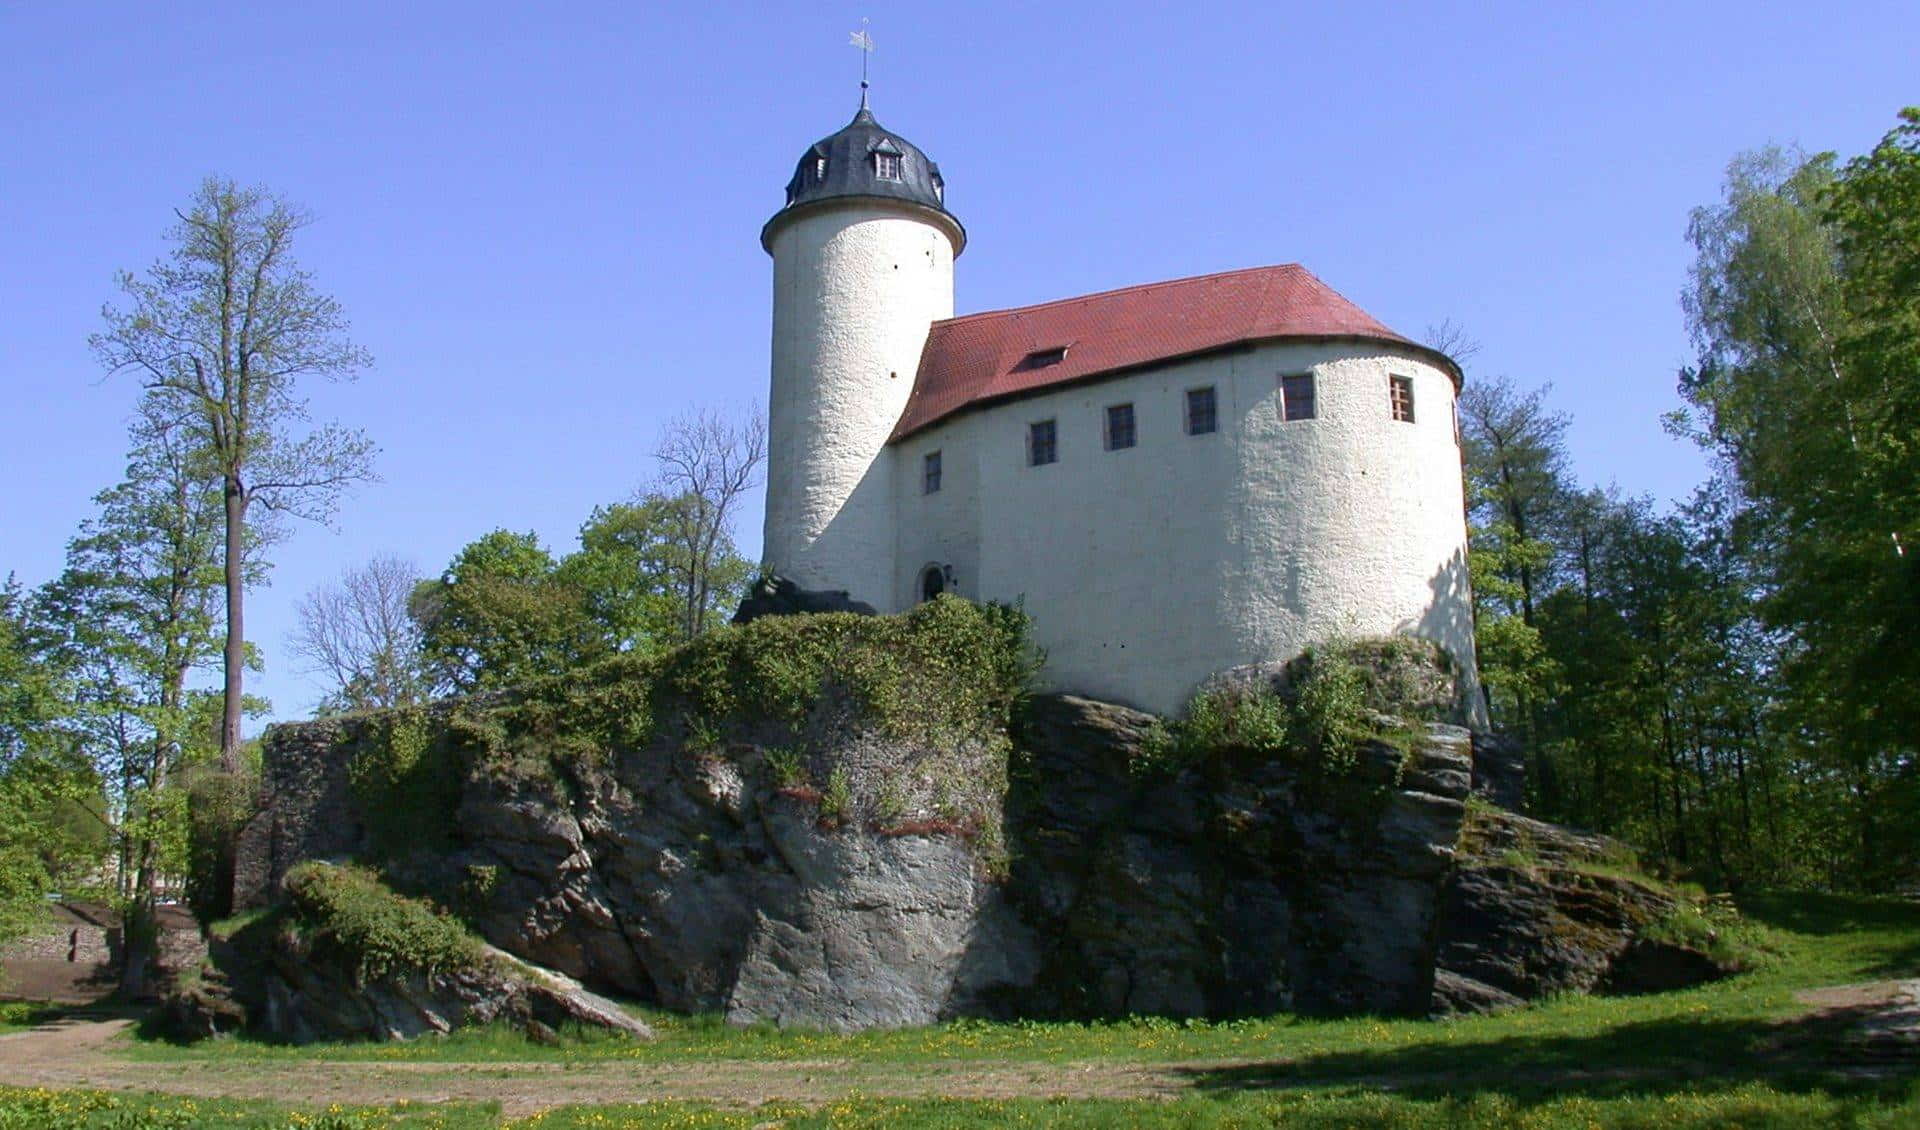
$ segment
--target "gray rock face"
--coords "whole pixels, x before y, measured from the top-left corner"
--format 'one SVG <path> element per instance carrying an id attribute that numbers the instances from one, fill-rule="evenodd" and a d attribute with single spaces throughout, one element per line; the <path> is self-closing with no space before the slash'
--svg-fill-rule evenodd
<path id="1" fill-rule="evenodd" d="M 1445 879 L 1439 918 L 1436 960 L 1440 970 L 1466 982 L 1523 1000 L 1564 992 L 1631 993 L 1679 988 L 1728 975 L 1703 953 L 1643 937 L 1644 928 L 1677 908 L 1674 898 L 1643 884 L 1587 866 L 1620 856 L 1621 846 L 1611 840 L 1495 810 L 1472 833 L 1464 863 Z M 1436 1011 L 1459 1009 L 1471 1001 L 1470 992 L 1436 995 Z"/>
<path id="2" fill-rule="evenodd" d="M 1023 746 L 1030 751 L 1032 786 L 1009 799 L 1015 862 L 1010 894 L 1048 946 L 1045 976 L 1023 996 L 1022 1008 L 1085 1016 L 1148 1012 L 1184 1016 L 1246 1015 L 1282 1010 L 1425 1013 L 1432 997 L 1433 939 L 1441 882 L 1451 867 L 1471 771 L 1466 730 L 1442 725 L 1428 726 L 1410 754 L 1381 742 L 1362 750 L 1355 780 L 1328 794 L 1296 770 L 1276 763 L 1251 766 L 1222 782 L 1197 769 L 1141 785 L 1127 772 L 1154 721 L 1147 715 L 1067 696 L 1036 700 Z"/>
<path id="3" fill-rule="evenodd" d="M 275 940 L 260 1027 L 268 1034 L 297 1043 L 344 1039 L 403 1040 L 473 1024 L 505 1022 L 534 1033 L 550 1033 L 568 1024 L 616 1032 L 640 1039 L 652 1039 L 652 1030 L 616 1004 L 551 971 L 535 969 L 501 951 L 491 950 L 482 968 L 455 972 L 394 974 L 366 980 L 315 956 L 289 935 Z"/>
<path id="4" fill-rule="evenodd" d="M 1033 947 L 1002 906 L 1002 888 L 987 881 L 972 830 L 916 812 L 895 813 L 890 823 L 856 795 L 852 813 L 825 819 L 822 791 L 808 786 L 776 787 L 759 749 L 743 746 L 722 759 L 662 749 L 635 752 L 606 772 L 570 782 L 471 783 L 459 812 L 464 846 L 446 866 L 492 878 L 475 920 L 483 936 L 514 953 L 614 991 L 685 1011 L 722 1011 L 731 1020 L 846 1030 L 924 1024 L 968 1010 L 977 995 L 1033 977 Z M 914 757 L 856 736 L 821 758 L 859 781 L 865 761 Z"/>
<path id="5" fill-rule="evenodd" d="M 1562 990 L 1594 991 L 1701 975 L 1683 960 L 1639 945 L 1638 929 L 1666 909 L 1647 888 L 1556 869 L 1554 862 L 1604 857 L 1611 844 L 1509 814 L 1472 830 L 1472 860 L 1459 854 L 1470 791 L 1481 789 L 1483 756 L 1464 728 L 1431 723 L 1405 744 L 1369 743 L 1349 778 L 1330 783 L 1277 761 L 1142 775 L 1157 719 L 1119 706 L 1052 694 L 1030 704 L 1006 787 L 997 750 L 917 748 L 810 722 L 805 757 L 739 738 L 694 750 L 668 741 L 555 770 L 470 773 L 457 809 L 457 846 L 389 868 L 401 881 L 459 895 L 460 908 L 494 946 L 607 991 L 685 1011 L 722 1011 L 730 1020 L 846 1030 L 927 1023 L 954 1016 L 1241 1016 L 1276 1012 L 1421 1014 L 1495 1009 Z M 407 1035 L 498 1013 L 548 1024 L 538 993 L 453 981 L 401 980 L 353 999 L 322 973 L 280 969 L 275 1021 L 288 1033 Z M 358 829 L 341 759 L 298 728 L 279 728 L 268 746 L 268 777 L 286 803 L 336 807 L 262 813 L 249 882 L 265 892 L 301 857 L 355 851 Z M 1504 867 L 1499 860 L 1523 848 L 1544 868 Z"/>

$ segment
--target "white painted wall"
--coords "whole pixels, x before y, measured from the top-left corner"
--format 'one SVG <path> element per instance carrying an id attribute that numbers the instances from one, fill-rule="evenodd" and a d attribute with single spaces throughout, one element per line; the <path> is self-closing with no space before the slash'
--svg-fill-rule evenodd
<path id="1" fill-rule="evenodd" d="M 769 482 L 764 529 L 764 560 L 805 588 L 838 588 L 876 605 L 889 604 L 894 573 L 894 456 L 885 443 L 905 406 L 931 322 L 953 316 L 953 243 L 947 231 L 907 209 L 872 201 L 850 201 L 787 219 L 773 233 L 774 303 L 769 431 Z"/>
<path id="2" fill-rule="evenodd" d="M 1230 666 L 1287 658 L 1329 637 L 1409 632 L 1440 642 L 1466 671 L 1475 723 L 1483 724 L 1474 657 L 1461 471 L 1451 377 L 1424 360 L 1372 343 L 1275 343 L 1025 399 L 962 415 L 908 439 L 893 450 L 898 483 L 893 583 L 883 610 L 900 610 L 917 600 L 920 572 L 930 562 L 952 566 L 955 591 L 972 599 L 1025 600 L 1052 686 L 1165 713 L 1177 712 L 1205 677 Z M 1310 421 L 1282 422 L 1279 376 L 1311 370 L 1316 375 L 1318 416 Z M 1184 390 L 1209 383 L 1216 387 L 1219 432 L 1193 437 L 1183 433 Z M 1135 404 L 1137 447 L 1110 452 L 1103 449 L 1104 408 L 1123 401 Z M 1057 420 L 1059 463 L 1035 468 L 1026 464 L 1026 426 L 1047 417 Z M 1410 376 L 1415 384 L 1415 423 L 1391 420 L 1388 375 Z M 920 487 L 924 454 L 942 451 L 943 489 L 929 496 Z"/>

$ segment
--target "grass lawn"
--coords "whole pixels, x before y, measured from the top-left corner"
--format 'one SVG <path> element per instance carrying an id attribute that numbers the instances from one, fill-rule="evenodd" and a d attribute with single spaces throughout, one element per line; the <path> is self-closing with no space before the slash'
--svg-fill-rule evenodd
<path id="1" fill-rule="evenodd" d="M 398 1126 L 583 1128 L 612 1126 L 785 1127 L 1164 1126 L 1188 1130 L 1237 1126 L 1488 1127 L 1920 1126 L 1920 1096 L 1912 1057 L 1861 1068 L 1835 1060 L 1844 1024 L 1793 1022 L 1795 989 L 1920 975 L 1920 905 L 1810 894 L 1744 897 L 1745 914 L 1770 928 L 1779 955 L 1755 973 L 1686 992 L 1627 998 L 1568 998 L 1500 1016 L 1451 1021 L 1266 1019 L 1208 1023 L 1143 1018 L 1098 1024 L 957 1022 L 926 1029 L 849 1035 L 726 1026 L 715 1019 L 648 1013 L 661 1038 L 645 1045 L 606 1039 L 545 1048 L 504 1031 L 481 1031 L 404 1045 L 334 1045 L 292 1049 L 239 1039 L 188 1047 L 135 1039 L 116 1046 L 115 1054 L 161 1072 L 202 1063 L 246 1061 L 285 1071 L 289 1094 L 298 1094 L 299 1064 L 320 1061 L 372 1061 L 429 1065 L 547 1064 L 550 1069 L 765 1064 L 769 1072 L 822 1069 L 857 1091 L 861 1080 L 963 1074 L 973 1065 L 1031 1064 L 1037 1075 L 1148 1064 L 1180 1077 L 1182 1097 L 1169 1100 L 889 1099 L 852 1094 L 814 1109 L 776 1104 L 741 1111 L 672 1104 L 614 1108 L 566 1107 L 510 1124 L 486 1107 L 441 1107 L 297 1115 L 278 1108 L 199 1103 L 189 1121 L 168 1121 L 187 1101 L 0 1090 L 0 1130 L 46 1126 Z M 62 1119 L 45 1120 L 31 1108 L 74 1103 Z"/>

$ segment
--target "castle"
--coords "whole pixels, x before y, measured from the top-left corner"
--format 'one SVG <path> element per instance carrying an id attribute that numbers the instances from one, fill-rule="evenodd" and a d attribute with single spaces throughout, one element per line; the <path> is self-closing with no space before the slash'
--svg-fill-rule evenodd
<path id="1" fill-rule="evenodd" d="M 1173 714 L 1208 676 L 1230 667 L 1287 660 L 1311 644 L 1339 636 L 1409 633 L 1438 642 L 1457 663 L 1470 720 L 1485 723 L 1475 664 L 1456 397 L 1463 374 L 1448 356 L 1396 334 L 1295 264 L 1147 284 L 1028 307 L 953 317 L 953 268 L 968 235 L 947 205 L 943 174 L 921 150 L 879 123 L 864 102 L 851 123 L 805 150 L 760 240 L 775 262 L 764 563 L 807 589 L 841 589 L 887 613 L 949 591 L 977 600 L 1025 600 L 1053 687 Z"/>

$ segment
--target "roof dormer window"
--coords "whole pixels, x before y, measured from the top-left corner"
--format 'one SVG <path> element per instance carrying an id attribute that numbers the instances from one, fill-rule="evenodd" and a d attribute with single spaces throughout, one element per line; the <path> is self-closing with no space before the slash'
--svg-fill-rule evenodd
<path id="1" fill-rule="evenodd" d="M 936 200 L 944 203 L 944 181 L 936 169 L 931 172 L 931 182 Z"/>
<path id="2" fill-rule="evenodd" d="M 1016 367 L 1016 371 L 1026 371 L 1043 368 L 1062 363 L 1069 347 L 1063 345 L 1031 351 L 1027 354 Z"/>
<path id="3" fill-rule="evenodd" d="M 816 183 L 825 181 L 827 168 L 827 159 L 823 156 L 816 156 L 813 162 L 812 171 L 813 178 Z"/>
<path id="4" fill-rule="evenodd" d="M 878 179 L 898 181 L 903 179 L 903 151 L 889 139 L 882 137 L 871 146 L 875 174 Z"/>

